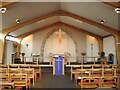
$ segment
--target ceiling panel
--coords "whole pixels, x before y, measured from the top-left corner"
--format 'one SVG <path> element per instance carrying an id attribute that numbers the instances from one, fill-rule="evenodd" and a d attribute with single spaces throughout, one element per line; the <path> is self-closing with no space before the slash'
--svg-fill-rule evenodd
<path id="1" fill-rule="evenodd" d="M 85 30 L 92 33 L 96 34 L 100 36 L 105 36 L 111 34 L 107 32 L 105 32 L 105 31 L 98 28 L 94 26 L 88 24 L 84 22 L 82 23 L 79 21 L 75 19 L 69 17 L 63 16 L 59 18 L 61 19 L 60 20 L 63 22 L 71 25 Z"/>
<path id="2" fill-rule="evenodd" d="M 18 18 L 23 22 L 30 19 L 40 16 L 42 16 L 54 11 L 59 10 L 61 9 L 84 17 L 97 22 L 100 22 L 101 18 L 102 19 L 106 20 L 106 24 L 105 22 L 104 25 L 117 29 L 118 29 L 118 14 L 114 12 L 114 8 L 113 7 L 103 3 L 97 2 L 76 2 L 78 3 L 72 2 L 52 2 L 18 2 L 20 3 L 15 3 L 8 6 L 7 7 L 7 12 L 4 14 L 2 14 L 2 29 L 8 28 L 9 27 L 13 25 L 16 25 L 15 20 L 16 19 Z M 34 30 L 42 27 L 59 21 L 59 20 L 66 23 L 76 27 L 84 29 L 90 32 L 101 36 L 105 36 L 111 34 L 103 30 L 96 27 L 83 22 L 83 23 L 75 19 L 73 19 L 69 17 L 62 16 L 60 17 L 56 16 L 48 19 L 43 20 L 39 23 L 34 23 L 23 27 L 11 33 L 10 34 L 14 35 L 12 36 L 17 36 Z"/>
<path id="3" fill-rule="evenodd" d="M 68 2 L 64 3 L 66 2 L 62 2 L 61 5 L 61 9 L 75 14 L 82 16 L 89 19 L 100 23 L 101 19 L 107 20 L 106 21 L 105 25 L 106 25 L 113 28 L 118 29 L 118 15 L 114 10 L 115 8 L 109 5 L 99 2 L 71 2 L 73 3 Z"/>
<path id="4" fill-rule="evenodd" d="M 47 26 L 48 25 L 58 22 L 60 21 L 58 20 L 60 20 L 58 16 L 53 16 L 53 17 L 43 20 L 38 23 L 38 22 L 28 25 L 17 30 L 10 33 L 10 35 L 17 36 L 24 34 L 28 32 L 30 32 L 36 29 Z"/>
<path id="5" fill-rule="evenodd" d="M 4 29 L 16 24 L 15 20 L 18 18 L 22 21 L 20 22 L 23 22 L 30 19 L 44 15 L 48 14 L 49 13 L 60 9 L 60 3 L 54 2 L 53 3 L 51 2 L 52 3 L 46 2 L 17 2 L 19 3 L 15 3 L 11 5 L 7 6 L 7 12 L 3 14 L 2 15 L 2 25 L 3 25 L 2 29 Z"/>

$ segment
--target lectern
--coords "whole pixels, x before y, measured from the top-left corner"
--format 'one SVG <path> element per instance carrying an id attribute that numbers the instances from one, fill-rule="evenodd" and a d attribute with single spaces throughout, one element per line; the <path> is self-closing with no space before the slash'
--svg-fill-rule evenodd
<path id="1" fill-rule="evenodd" d="M 54 55 L 53 58 L 53 75 L 62 76 L 60 75 L 65 75 L 64 70 L 64 56 L 60 55 Z"/>

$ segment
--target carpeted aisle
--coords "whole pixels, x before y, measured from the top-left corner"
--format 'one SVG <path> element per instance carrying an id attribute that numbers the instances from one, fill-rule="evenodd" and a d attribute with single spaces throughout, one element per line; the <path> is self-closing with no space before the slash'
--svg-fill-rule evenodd
<path id="1" fill-rule="evenodd" d="M 42 68 L 42 79 L 40 80 L 39 78 L 38 80 L 35 84 L 35 86 L 34 87 L 32 86 L 31 88 L 75 88 L 75 87 L 74 83 L 70 80 L 70 74 L 69 70 L 70 69 L 66 70 L 65 76 L 53 76 L 52 73 L 52 68 Z"/>

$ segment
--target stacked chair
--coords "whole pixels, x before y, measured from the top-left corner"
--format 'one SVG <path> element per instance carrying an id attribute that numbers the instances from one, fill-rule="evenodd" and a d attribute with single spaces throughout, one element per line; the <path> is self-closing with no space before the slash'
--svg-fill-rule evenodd
<path id="1" fill-rule="evenodd" d="M 76 85 L 76 87 L 81 88 L 102 88 L 100 87 L 104 88 L 106 87 L 113 88 L 118 88 L 119 84 L 119 76 L 117 75 L 120 75 L 120 70 L 118 65 L 114 65 L 112 64 L 110 65 L 86 65 L 72 66 L 71 69 L 71 80 L 74 80 L 74 82 Z"/>
<path id="2" fill-rule="evenodd" d="M 40 75 L 40 79 L 42 75 L 41 67 L 37 65 L 17 64 L 13 64 L 5 65 L 1 64 L 0 67 L 0 78 L 1 76 L 0 80 L 0 84 L 1 88 L 10 88 L 17 89 L 15 88 L 23 90 L 21 89 L 25 88 L 28 89 L 28 87 L 29 89 L 32 82 L 33 87 L 38 78 Z"/>

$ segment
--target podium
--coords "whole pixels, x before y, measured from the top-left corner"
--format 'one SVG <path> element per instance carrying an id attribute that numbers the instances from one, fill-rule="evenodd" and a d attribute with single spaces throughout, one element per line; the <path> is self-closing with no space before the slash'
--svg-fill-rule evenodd
<path id="1" fill-rule="evenodd" d="M 55 75 L 60 76 L 65 75 L 64 70 L 64 56 L 60 55 L 54 55 L 53 58 L 53 75 Z"/>

